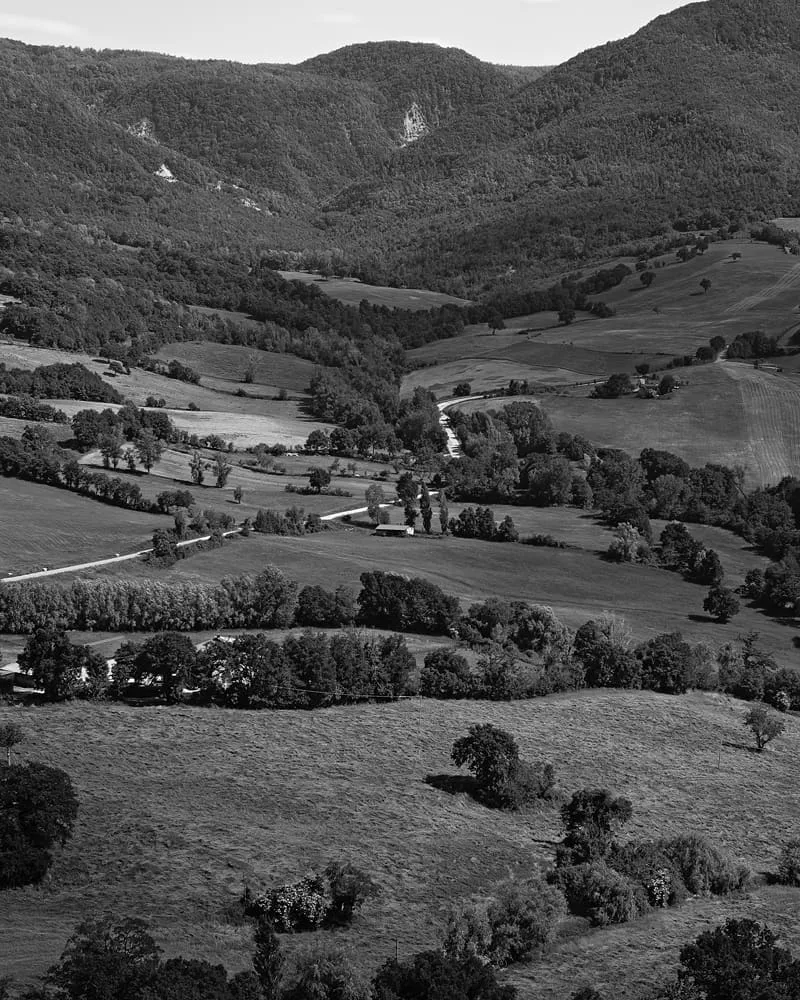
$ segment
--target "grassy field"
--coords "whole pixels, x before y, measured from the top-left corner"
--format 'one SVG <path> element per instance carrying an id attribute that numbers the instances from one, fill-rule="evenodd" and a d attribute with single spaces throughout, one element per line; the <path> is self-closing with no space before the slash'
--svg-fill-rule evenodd
<path id="1" fill-rule="evenodd" d="M 370 568 L 424 577 L 460 598 L 463 607 L 491 596 L 549 605 L 560 619 L 574 629 L 605 611 L 614 611 L 628 620 L 637 642 L 663 632 L 681 631 L 689 640 L 717 647 L 751 630 L 760 631 L 763 645 L 782 663 L 793 664 L 798 656 L 793 644 L 797 622 L 782 624 L 746 606 L 729 625 L 717 625 L 701 611 L 707 588 L 685 582 L 676 574 L 653 568 L 608 563 L 594 550 L 541 548 L 521 545 L 499 545 L 473 540 L 418 536 L 412 539 L 385 539 L 359 528 L 345 526 L 317 534 L 298 538 L 256 535 L 234 541 L 219 550 L 197 554 L 169 570 L 155 570 L 143 564 L 133 563 L 87 571 L 84 577 L 128 576 L 216 581 L 225 575 L 258 571 L 266 564 L 274 564 L 302 585 L 317 584 L 332 588 L 342 584 L 359 590 L 359 575 Z"/>
<path id="2" fill-rule="evenodd" d="M 284 388 L 295 393 L 304 393 L 317 367 L 312 362 L 293 356 L 260 351 L 241 346 L 203 341 L 192 341 L 163 346 L 156 356 L 167 361 L 177 360 L 192 368 L 202 376 L 203 384 L 222 388 L 227 391 L 235 393 L 237 388 L 242 388 L 249 392 L 257 392 L 260 388 L 274 389 Z M 242 382 L 249 365 L 253 365 L 253 383 L 249 386 Z"/>
<path id="3" fill-rule="evenodd" d="M 2 478 L 0 482 L 0 577 L 109 557 L 148 546 L 154 528 L 170 526 L 171 521 L 160 516 L 117 508 L 60 489 L 14 479 Z"/>
<path id="4" fill-rule="evenodd" d="M 162 409 L 178 428 L 201 437 L 217 434 L 227 441 L 233 441 L 237 448 L 247 448 L 263 442 L 269 444 L 282 443 L 290 447 L 302 447 L 312 430 L 319 428 L 330 430 L 332 426 L 307 416 L 296 401 L 267 400 L 230 396 L 225 403 L 226 409 L 214 410 L 200 409 L 196 411 L 166 408 Z M 66 413 L 70 418 L 78 411 L 86 409 L 119 409 L 119 405 L 70 400 L 46 400 Z M 201 388 L 196 392 L 199 399 L 204 392 L 213 392 Z"/>
<path id="5" fill-rule="evenodd" d="M 307 284 L 316 283 L 323 293 L 346 304 L 357 306 L 363 299 L 376 305 L 417 311 L 436 308 L 448 304 L 469 305 L 470 301 L 442 293 L 421 289 L 396 288 L 370 285 L 353 278 L 324 278 L 318 274 L 300 271 L 284 271 L 280 274 L 288 280 L 295 280 Z"/>
<path id="6" fill-rule="evenodd" d="M 684 385 L 678 392 L 652 401 L 629 396 L 611 400 L 590 399 L 588 389 L 574 390 L 567 394 L 547 394 L 535 398 L 551 418 L 555 430 L 586 435 L 597 446 L 617 447 L 637 456 L 646 447 L 669 450 L 696 466 L 711 462 L 744 466 L 748 485 L 773 484 L 785 475 L 794 474 L 800 465 L 800 380 L 758 370 L 741 363 L 723 362 L 679 370 L 675 373 Z M 485 399 L 461 404 L 465 411 L 495 409 L 503 405 L 503 399 Z"/>
<path id="7" fill-rule="evenodd" d="M 800 325 L 800 264 L 778 248 L 742 240 L 713 244 L 705 254 L 683 264 L 672 253 L 661 258 L 654 283 L 645 290 L 635 272 L 616 288 L 597 296 L 617 310 L 615 316 L 601 321 L 581 312 L 570 326 L 559 325 L 555 314 L 547 313 L 505 321 L 508 329 L 494 334 L 485 326 L 468 327 L 462 335 L 408 352 L 411 359 L 433 366 L 446 366 L 440 379 L 434 367 L 411 377 L 425 380 L 418 384 L 443 385 L 452 381 L 448 363 L 467 362 L 459 377 L 469 377 L 469 363 L 480 364 L 480 378 L 473 379 L 473 389 L 492 388 L 491 371 L 485 371 L 489 362 L 510 362 L 518 367 L 517 378 L 532 377 L 526 369 L 549 368 L 591 374 L 633 370 L 635 363 L 646 362 L 659 366 L 675 355 L 691 354 L 717 334 L 730 342 L 740 333 L 759 328 L 779 337 Z M 699 285 L 706 277 L 712 282 L 707 295 Z M 733 261 L 731 253 L 741 253 L 743 258 Z"/>
<path id="8" fill-rule="evenodd" d="M 789 717 L 786 734 L 763 756 L 749 752 L 740 719 L 744 705 L 711 694 L 673 698 L 642 692 L 602 691 L 510 704 L 406 701 L 386 706 L 363 706 L 314 712 L 258 713 L 180 708 L 144 709 L 84 704 L 0 710 L 0 720 L 16 718 L 28 733 L 22 755 L 64 768 L 76 784 L 81 807 L 74 838 L 59 856 L 43 889 L 6 892 L 0 918 L 4 957 L 0 971 L 28 981 L 56 959 L 76 922 L 107 910 L 147 918 L 167 954 L 203 957 L 235 969 L 247 967 L 251 950 L 248 929 L 227 924 L 222 912 L 248 882 L 253 887 L 291 880 L 333 858 L 352 859 L 372 873 L 382 891 L 350 928 L 334 935 L 369 972 L 397 950 L 402 958 L 433 945 L 450 902 L 486 892 L 508 875 L 522 876 L 549 864 L 560 832 L 555 812 L 510 816 L 487 810 L 463 795 L 450 795 L 425 784 L 425 775 L 452 773 L 451 742 L 476 721 L 493 723 L 515 734 L 524 757 L 550 759 L 565 790 L 604 785 L 632 799 L 635 814 L 624 835 L 637 839 L 700 831 L 759 874 L 774 869 L 781 842 L 796 834 L 798 802 L 785 791 L 800 779 L 800 723 Z M 746 898 L 698 900 L 634 925 L 591 931 L 573 926 L 541 962 L 512 968 L 504 977 L 519 987 L 522 1000 L 564 1000 L 585 981 L 622 1000 L 631 1000 L 675 971 L 680 944 L 731 915 L 767 918 L 789 947 L 800 948 L 799 891 L 768 887 L 759 878 Z M 306 934 L 283 939 L 290 952 L 306 943 Z"/>

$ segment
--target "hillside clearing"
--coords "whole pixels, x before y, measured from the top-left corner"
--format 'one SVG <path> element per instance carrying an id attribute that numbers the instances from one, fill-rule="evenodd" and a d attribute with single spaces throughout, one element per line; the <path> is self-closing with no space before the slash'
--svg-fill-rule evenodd
<path id="1" fill-rule="evenodd" d="M 585 436 L 597 446 L 620 448 L 636 456 L 645 448 L 664 449 L 680 456 L 694 466 L 712 462 L 745 467 L 747 487 L 776 483 L 782 476 L 795 474 L 800 466 L 800 382 L 730 361 L 675 371 L 683 386 L 679 391 L 661 399 L 645 400 L 630 396 L 607 400 L 590 399 L 588 387 L 569 395 L 544 394 L 538 400 L 557 430 Z M 503 399 L 487 399 L 462 404 L 465 411 L 493 409 L 503 405 Z"/>
<path id="2" fill-rule="evenodd" d="M 363 299 L 375 305 L 418 311 L 437 308 L 446 305 L 471 305 L 470 300 L 459 298 L 448 294 L 413 288 L 399 288 L 371 285 L 354 278 L 324 278 L 320 274 L 301 271 L 280 271 L 281 276 L 288 280 L 298 281 L 304 284 L 316 284 L 323 293 L 346 304 L 357 306 Z"/>
<path id="3" fill-rule="evenodd" d="M 18 574 L 112 556 L 149 546 L 152 533 L 156 528 L 170 526 L 171 521 L 161 516 L 114 507 L 64 490 L 21 480 L 2 478 L 0 482 L 0 577 Z"/>
<path id="4" fill-rule="evenodd" d="M 452 741 L 476 721 L 491 722 L 515 734 L 524 757 L 551 760 L 565 789 L 604 785 L 632 799 L 635 814 L 624 835 L 631 838 L 667 836 L 698 829 L 737 859 L 762 872 L 774 868 L 779 844 L 795 832 L 799 806 L 784 793 L 800 779 L 800 725 L 789 717 L 786 735 L 762 756 L 745 751 L 740 704 L 711 694 L 672 698 L 645 692 L 601 691 L 509 704 L 410 701 L 308 712 L 259 713 L 182 708 L 146 709 L 80 703 L 31 709 L 0 709 L 0 721 L 12 716 L 25 727 L 24 757 L 63 767 L 74 778 L 81 805 L 75 837 L 57 859 L 45 891 L 8 891 L 0 922 L 7 957 L 4 970 L 23 981 L 41 973 L 57 957 L 76 922 L 107 910 L 144 916 L 169 955 L 197 956 L 243 969 L 250 958 L 249 930 L 224 923 L 222 910 L 248 883 L 255 887 L 293 879 L 333 858 L 352 859 L 373 874 L 382 891 L 350 928 L 335 934 L 369 972 L 398 949 L 401 958 L 433 945 L 449 902 L 490 889 L 509 874 L 520 876 L 550 861 L 559 830 L 556 814 L 504 815 L 429 787 L 423 777 L 455 771 L 449 756 Z M 590 981 L 622 1000 L 633 1000 L 675 968 L 680 944 L 726 916 L 766 913 L 789 947 L 800 945 L 797 893 L 758 884 L 746 899 L 699 900 L 636 924 L 565 938 L 543 962 L 514 968 L 506 976 L 521 987 L 521 1000 L 565 1000 L 565 982 Z M 307 943 L 307 934 L 283 938 L 290 951 Z"/>

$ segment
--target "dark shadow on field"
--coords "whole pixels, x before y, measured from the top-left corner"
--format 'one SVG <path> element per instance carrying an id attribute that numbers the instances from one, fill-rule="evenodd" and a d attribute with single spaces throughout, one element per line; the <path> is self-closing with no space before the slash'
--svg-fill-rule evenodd
<path id="1" fill-rule="evenodd" d="M 738 750 L 753 754 L 762 752 L 764 751 L 759 751 L 753 746 L 742 743 L 736 743 L 723 741 L 721 745 L 726 748 Z"/>
<path id="2" fill-rule="evenodd" d="M 437 789 L 451 795 L 466 794 L 474 798 L 478 798 L 478 783 L 474 777 L 464 775 L 442 774 L 436 775 L 430 774 L 425 777 L 425 783 Z"/>
<path id="3" fill-rule="evenodd" d="M 686 616 L 692 622 L 703 624 L 716 624 L 716 619 L 706 614 L 699 614 L 693 613 Z"/>

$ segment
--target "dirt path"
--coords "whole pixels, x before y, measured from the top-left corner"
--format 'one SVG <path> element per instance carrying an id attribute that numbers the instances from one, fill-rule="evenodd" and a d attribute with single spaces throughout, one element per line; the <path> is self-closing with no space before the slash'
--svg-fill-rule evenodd
<path id="1" fill-rule="evenodd" d="M 38 571 L 30 573 L 0 578 L 0 583 L 11 583 L 44 578 L 133 560 L 140 558 L 152 552 L 152 547 L 142 550 L 95 561 Z M 185 540 L 177 543 L 177 547 L 184 547 L 210 540 L 211 534 L 197 538 Z M 241 529 L 239 528 L 223 532 L 224 537 L 239 534 Z"/>

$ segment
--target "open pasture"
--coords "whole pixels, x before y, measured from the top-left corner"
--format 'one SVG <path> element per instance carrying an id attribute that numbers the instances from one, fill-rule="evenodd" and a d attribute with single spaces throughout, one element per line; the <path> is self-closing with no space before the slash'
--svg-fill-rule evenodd
<path id="1" fill-rule="evenodd" d="M 643 288 L 638 273 L 634 273 L 614 289 L 596 296 L 616 310 L 616 316 L 593 323 L 572 324 L 566 331 L 556 329 L 542 332 L 538 339 L 556 343 L 566 340 L 587 348 L 673 355 L 692 354 L 713 336 L 720 335 L 729 343 L 740 333 L 759 329 L 776 336 L 797 323 L 800 300 L 800 268 L 797 257 L 786 255 L 779 247 L 736 240 L 712 244 L 707 252 L 683 264 L 671 253 L 660 258 L 665 266 L 654 269 L 655 279 L 649 288 Z M 706 294 L 700 285 L 707 278 L 712 284 Z M 741 259 L 733 260 L 732 253 L 741 253 Z"/>
<path id="2" fill-rule="evenodd" d="M 408 359 L 434 366 L 408 375 L 404 389 L 420 384 L 436 387 L 447 387 L 454 374 L 473 383 L 473 390 L 491 389 L 507 372 L 506 365 L 491 379 L 484 368 L 492 362 L 513 364 L 516 370 L 512 377 L 546 381 L 542 375 L 530 375 L 526 369 L 540 367 L 602 376 L 616 371 L 632 372 L 636 364 L 647 362 L 656 369 L 675 355 L 691 354 L 718 334 L 730 342 L 740 333 L 759 329 L 776 336 L 790 335 L 800 325 L 800 266 L 797 258 L 785 254 L 777 247 L 745 241 L 714 243 L 705 254 L 681 264 L 672 253 L 660 258 L 664 266 L 654 269 L 655 279 L 650 288 L 643 288 L 638 272 L 631 275 L 616 288 L 595 296 L 616 309 L 616 315 L 602 321 L 581 312 L 569 326 L 559 325 L 555 314 L 545 313 L 505 321 L 508 329 L 492 333 L 486 325 L 469 327 L 461 335 L 410 351 Z M 712 282 L 706 294 L 699 283 L 706 278 Z M 743 255 L 734 261 L 732 253 Z"/>
<path id="3" fill-rule="evenodd" d="M 367 284 L 355 278 L 325 278 L 319 274 L 301 271 L 281 271 L 281 276 L 288 280 L 298 281 L 307 284 L 316 284 L 323 293 L 346 304 L 356 306 L 365 299 L 372 304 L 415 311 L 437 308 L 446 305 L 471 305 L 469 300 L 442 293 L 422 289 L 404 288 L 397 288 Z"/>
<path id="4" fill-rule="evenodd" d="M 261 388 L 276 389 L 284 388 L 295 393 L 304 393 L 317 367 L 312 362 L 290 355 L 271 353 L 231 344 L 220 344 L 208 341 L 191 341 L 166 345 L 157 352 L 157 357 L 166 361 L 177 360 L 198 372 L 203 377 L 203 384 L 235 393 L 238 388 L 257 394 Z M 251 365 L 253 370 L 253 383 L 244 384 L 244 375 Z"/>
<path id="5" fill-rule="evenodd" d="M 557 549 L 420 535 L 410 538 L 380 538 L 365 530 L 346 526 L 298 538 L 252 534 L 220 549 L 197 554 L 165 571 L 134 562 L 92 570 L 82 575 L 95 578 L 124 577 L 218 581 L 222 576 L 261 570 L 267 564 L 275 565 L 302 586 L 316 584 L 331 588 L 344 584 L 358 591 L 360 574 L 371 569 L 424 577 L 460 599 L 463 607 L 491 596 L 551 606 L 558 617 L 573 629 L 608 610 L 626 618 L 638 642 L 664 632 L 680 631 L 693 642 L 702 641 L 716 647 L 750 630 L 761 631 L 765 645 L 780 663 L 795 664 L 798 653 L 791 643 L 796 631 L 746 606 L 729 625 L 716 625 L 701 609 L 707 589 L 685 581 L 678 575 L 654 568 L 606 562 L 595 550 Z"/>
<path id="6" fill-rule="evenodd" d="M 26 427 L 33 425 L 45 430 L 59 443 L 71 439 L 72 433 L 69 424 L 43 423 L 34 423 L 33 421 L 13 418 L 0 417 L 0 436 L 5 436 L 20 439 Z"/>
<path id="7" fill-rule="evenodd" d="M 161 516 L 114 507 L 61 489 L 15 479 L 1 478 L 0 483 L 0 577 L 110 557 L 149 546 L 154 528 L 169 526 L 169 521 Z"/>
<path id="8" fill-rule="evenodd" d="M 732 361 L 674 371 L 683 384 L 679 390 L 666 397 L 648 401 L 631 395 L 609 400 L 591 399 L 587 388 L 568 394 L 547 394 L 536 398 L 551 420 L 556 431 L 583 434 L 596 445 L 619 448 L 637 456 L 646 447 L 671 451 L 695 466 L 711 462 L 744 466 L 748 487 L 775 483 L 785 475 L 795 474 L 800 466 L 800 380 L 790 376 L 784 377 Z M 508 400 L 478 399 L 460 404 L 466 412 L 494 409 Z"/>
<path id="9" fill-rule="evenodd" d="M 550 864 L 561 832 L 555 811 L 515 815 L 488 810 L 464 795 L 450 795 L 425 784 L 425 775 L 455 772 L 449 755 L 452 742 L 476 722 L 490 722 L 515 734 L 524 758 L 551 760 L 563 788 L 607 787 L 631 799 L 635 811 L 622 839 L 667 837 L 699 830 L 758 874 L 774 869 L 780 844 L 794 834 L 799 817 L 797 801 L 785 793 L 800 780 L 800 724 L 789 716 L 786 734 L 763 756 L 748 752 L 741 717 L 745 705 L 714 695 L 662 696 L 646 692 L 595 691 L 511 704 L 417 700 L 307 712 L 260 713 L 179 708 L 140 709 L 88 703 L 0 710 L 0 720 L 15 718 L 27 732 L 21 756 L 66 769 L 75 784 L 81 807 L 74 837 L 57 857 L 45 891 L 8 891 L 0 918 L 5 972 L 24 982 L 46 971 L 78 921 L 111 910 L 145 917 L 167 953 L 223 962 L 234 971 L 248 966 L 252 947 L 249 927 L 227 925 L 222 912 L 248 884 L 255 888 L 293 880 L 332 859 L 353 860 L 372 874 L 382 891 L 347 929 L 334 934 L 366 972 L 390 958 L 435 946 L 448 905 Z M 566 934 L 543 960 L 514 967 L 503 976 L 520 987 L 521 1000 L 564 1000 L 586 981 L 621 1000 L 634 1000 L 674 972 L 682 943 L 731 916 L 765 917 L 795 952 L 800 945 L 797 892 L 757 883 L 745 899 L 699 899 L 631 925 Z M 288 935 L 281 942 L 290 952 L 307 944 L 311 935 Z"/>
<path id="10" fill-rule="evenodd" d="M 206 470 L 203 485 L 197 486 L 192 480 L 189 465 L 193 453 L 168 447 L 148 475 L 142 470 L 130 474 L 122 464 L 117 470 L 105 470 L 98 451 L 85 454 L 80 463 L 138 485 L 145 498 L 152 500 L 164 490 L 187 489 L 192 493 L 199 507 L 225 510 L 240 521 L 247 517 L 254 517 L 259 508 L 270 508 L 282 513 L 290 506 L 303 507 L 307 513 L 326 514 L 365 505 L 364 490 L 373 481 L 362 476 L 355 477 L 333 474 L 330 487 L 350 491 L 353 498 L 316 494 L 305 495 L 286 491 L 287 484 L 307 487 L 309 471 L 316 467 L 330 468 L 330 461 L 322 457 L 301 456 L 276 459 L 277 463 L 287 468 L 284 474 L 264 473 L 238 465 L 236 456 L 227 456 L 232 468 L 227 484 L 221 488 L 216 488 L 213 467 Z M 233 501 L 233 491 L 240 486 L 244 494 L 240 505 Z M 211 464 L 214 452 L 202 450 L 201 455 Z M 383 484 L 387 496 L 394 495 L 392 487 Z"/>
<path id="11" fill-rule="evenodd" d="M 311 431 L 317 428 L 330 430 L 332 426 L 306 416 L 296 401 L 263 400 L 230 396 L 227 410 L 187 410 L 166 408 L 160 411 L 167 414 L 176 427 L 200 438 L 216 434 L 228 441 L 233 441 L 237 448 L 247 448 L 263 442 L 269 444 L 282 443 L 290 447 L 299 447 L 303 445 Z M 118 410 L 119 405 L 71 400 L 45 400 L 67 413 L 70 418 L 78 411 L 90 408 L 100 410 L 107 408 Z"/>

